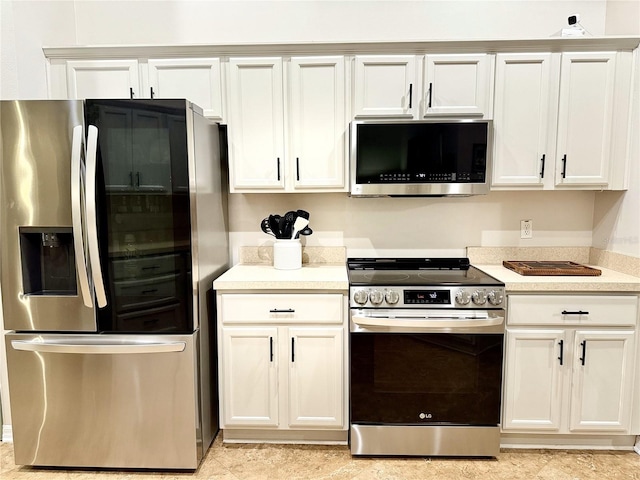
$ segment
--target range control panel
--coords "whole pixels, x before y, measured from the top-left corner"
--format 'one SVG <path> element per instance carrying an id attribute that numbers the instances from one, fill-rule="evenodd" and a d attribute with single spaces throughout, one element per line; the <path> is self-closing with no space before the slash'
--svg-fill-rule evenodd
<path id="1" fill-rule="evenodd" d="M 350 287 L 350 308 L 357 308 L 367 307 L 372 308 L 469 308 L 473 309 L 484 308 L 498 308 L 503 306 L 505 295 L 504 288 L 495 286 L 487 287 L 476 287 L 472 286 L 458 287 L 384 287 L 375 286 L 371 287 Z"/>

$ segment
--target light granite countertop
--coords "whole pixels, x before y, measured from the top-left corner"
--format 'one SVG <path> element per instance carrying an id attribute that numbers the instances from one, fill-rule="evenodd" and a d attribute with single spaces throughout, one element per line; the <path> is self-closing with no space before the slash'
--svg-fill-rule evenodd
<path id="1" fill-rule="evenodd" d="M 497 279 L 505 283 L 506 292 L 522 292 L 543 293 L 548 292 L 577 293 L 591 292 L 596 293 L 612 293 L 617 292 L 640 293 L 640 277 L 629 275 L 595 265 L 588 265 L 601 270 L 602 274 L 598 276 L 524 276 L 502 266 L 493 264 L 489 265 L 474 264 L 474 266 Z"/>
<path id="2" fill-rule="evenodd" d="M 240 264 L 233 267 L 213 282 L 214 290 L 324 290 L 347 291 L 349 287 L 346 264 L 314 263 L 316 264 L 304 264 L 301 268 L 293 270 L 279 270 L 268 264 Z"/>

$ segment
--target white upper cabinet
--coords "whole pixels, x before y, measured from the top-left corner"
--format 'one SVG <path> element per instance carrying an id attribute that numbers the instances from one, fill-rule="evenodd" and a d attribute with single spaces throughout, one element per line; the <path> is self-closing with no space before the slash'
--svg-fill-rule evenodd
<path id="1" fill-rule="evenodd" d="M 471 115 L 486 118 L 492 118 L 492 89 L 494 56 L 487 54 L 454 54 L 450 55 L 426 55 L 424 59 L 424 105 L 423 110 L 424 116 Z"/>
<path id="2" fill-rule="evenodd" d="M 223 120 L 222 82 L 219 58 L 172 58 L 164 59 L 70 60 L 62 62 L 52 62 L 50 66 L 50 98 L 87 99 L 87 98 L 100 99 L 111 98 L 115 99 L 184 98 L 194 103 L 203 109 L 203 115 L 216 120 Z"/>
<path id="3" fill-rule="evenodd" d="M 607 186 L 609 178 L 609 168 L 614 102 L 614 92 L 616 65 L 616 52 L 603 52 L 601 53 L 566 53 L 562 55 L 559 111 L 558 120 L 558 129 L 557 156 L 560 160 L 556 168 L 556 185 L 574 184 Z"/>
<path id="4" fill-rule="evenodd" d="M 294 57 L 285 62 L 282 58 L 230 58 L 229 63 L 228 100 L 229 110 L 229 148 L 231 192 L 278 191 L 282 192 L 319 191 L 346 191 L 348 184 L 347 180 L 346 143 L 347 119 L 345 111 L 346 88 L 344 56 L 328 57 Z"/>
<path id="5" fill-rule="evenodd" d="M 565 53 L 516 54 L 497 54 L 494 120 L 494 148 L 492 189 L 625 189 L 627 184 L 626 171 L 629 139 L 628 135 L 630 92 L 632 69 L 630 52 Z"/>
<path id="6" fill-rule="evenodd" d="M 354 117 L 389 117 L 412 118 L 417 117 L 419 93 L 418 89 L 419 85 L 418 76 L 417 60 L 415 55 L 393 55 L 389 56 L 373 55 L 355 56 L 354 111 Z"/>
<path id="7" fill-rule="evenodd" d="M 222 89 L 220 59 L 216 58 L 192 58 L 187 59 L 148 59 L 150 95 L 154 98 L 185 98 L 202 108 L 204 116 L 215 119 L 223 119 L 222 98 Z"/>
<path id="8" fill-rule="evenodd" d="M 542 188 L 546 184 L 552 189 L 554 174 L 554 158 L 559 76 L 559 56 L 550 53 L 498 54 L 496 61 L 495 100 L 494 109 L 494 157 L 492 186 L 510 185 Z"/>
<path id="9" fill-rule="evenodd" d="M 347 183 L 347 165 L 345 152 L 347 125 L 345 110 L 345 62 L 343 57 L 293 57 L 290 62 L 289 91 L 289 127 L 291 147 L 290 164 L 295 158 L 295 169 L 289 168 L 289 183 L 297 190 L 320 188 L 324 189 L 331 188 L 342 190 Z"/>
<path id="10" fill-rule="evenodd" d="M 231 191 L 268 189 L 284 191 L 285 181 L 284 163 L 285 159 L 283 84 L 283 63 L 281 57 L 273 58 L 230 58 L 229 63 L 228 103 L 229 107 L 229 148 Z"/>
<path id="11" fill-rule="evenodd" d="M 138 60 L 128 59 L 120 60 L 79 60 L 66 62 L 66 98 L 71 99 L 104 98 L 125 99 L 139 97 L 141 87 L 138 64 Z"/>

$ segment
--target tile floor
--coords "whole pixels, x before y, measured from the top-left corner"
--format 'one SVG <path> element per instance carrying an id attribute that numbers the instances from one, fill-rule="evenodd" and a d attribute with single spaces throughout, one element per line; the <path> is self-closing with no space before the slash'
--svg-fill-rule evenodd
<path id="1" fill-rule="evenodd" d="M 505 450 L 495 459 L 409 458 L 353 458 L 346 446 L 240 445 L 223 445 L 218 437 L 208 452 L 199 469 L 194 472 L 152 472 L 71 470 L 18 467 L 13 463 L 13 446 L 9 443 L 0 443 L 0 479 L 47 480 L 76 480 L 217 479 L 222 480 L 287 479 L 368 480 L 372 479 L 425 480 L 429 479 L 448 480 L 468 479 L 479 480 L 525 480 L 611 480 L 640 479 L 640 455 L 630 451 L 512 450 Z"/>

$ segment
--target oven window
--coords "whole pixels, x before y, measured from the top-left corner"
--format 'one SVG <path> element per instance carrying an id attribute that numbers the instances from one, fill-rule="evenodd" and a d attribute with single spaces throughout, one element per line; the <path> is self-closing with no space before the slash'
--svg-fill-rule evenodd
<path id="1" fill-rule="evenodd" d="M 351 423 L 369 423 L 494 425 L 499 424 L 502 375 L 503 334 L 414 334 L 352 333 L 350 375 L 351 389 Z"/>

